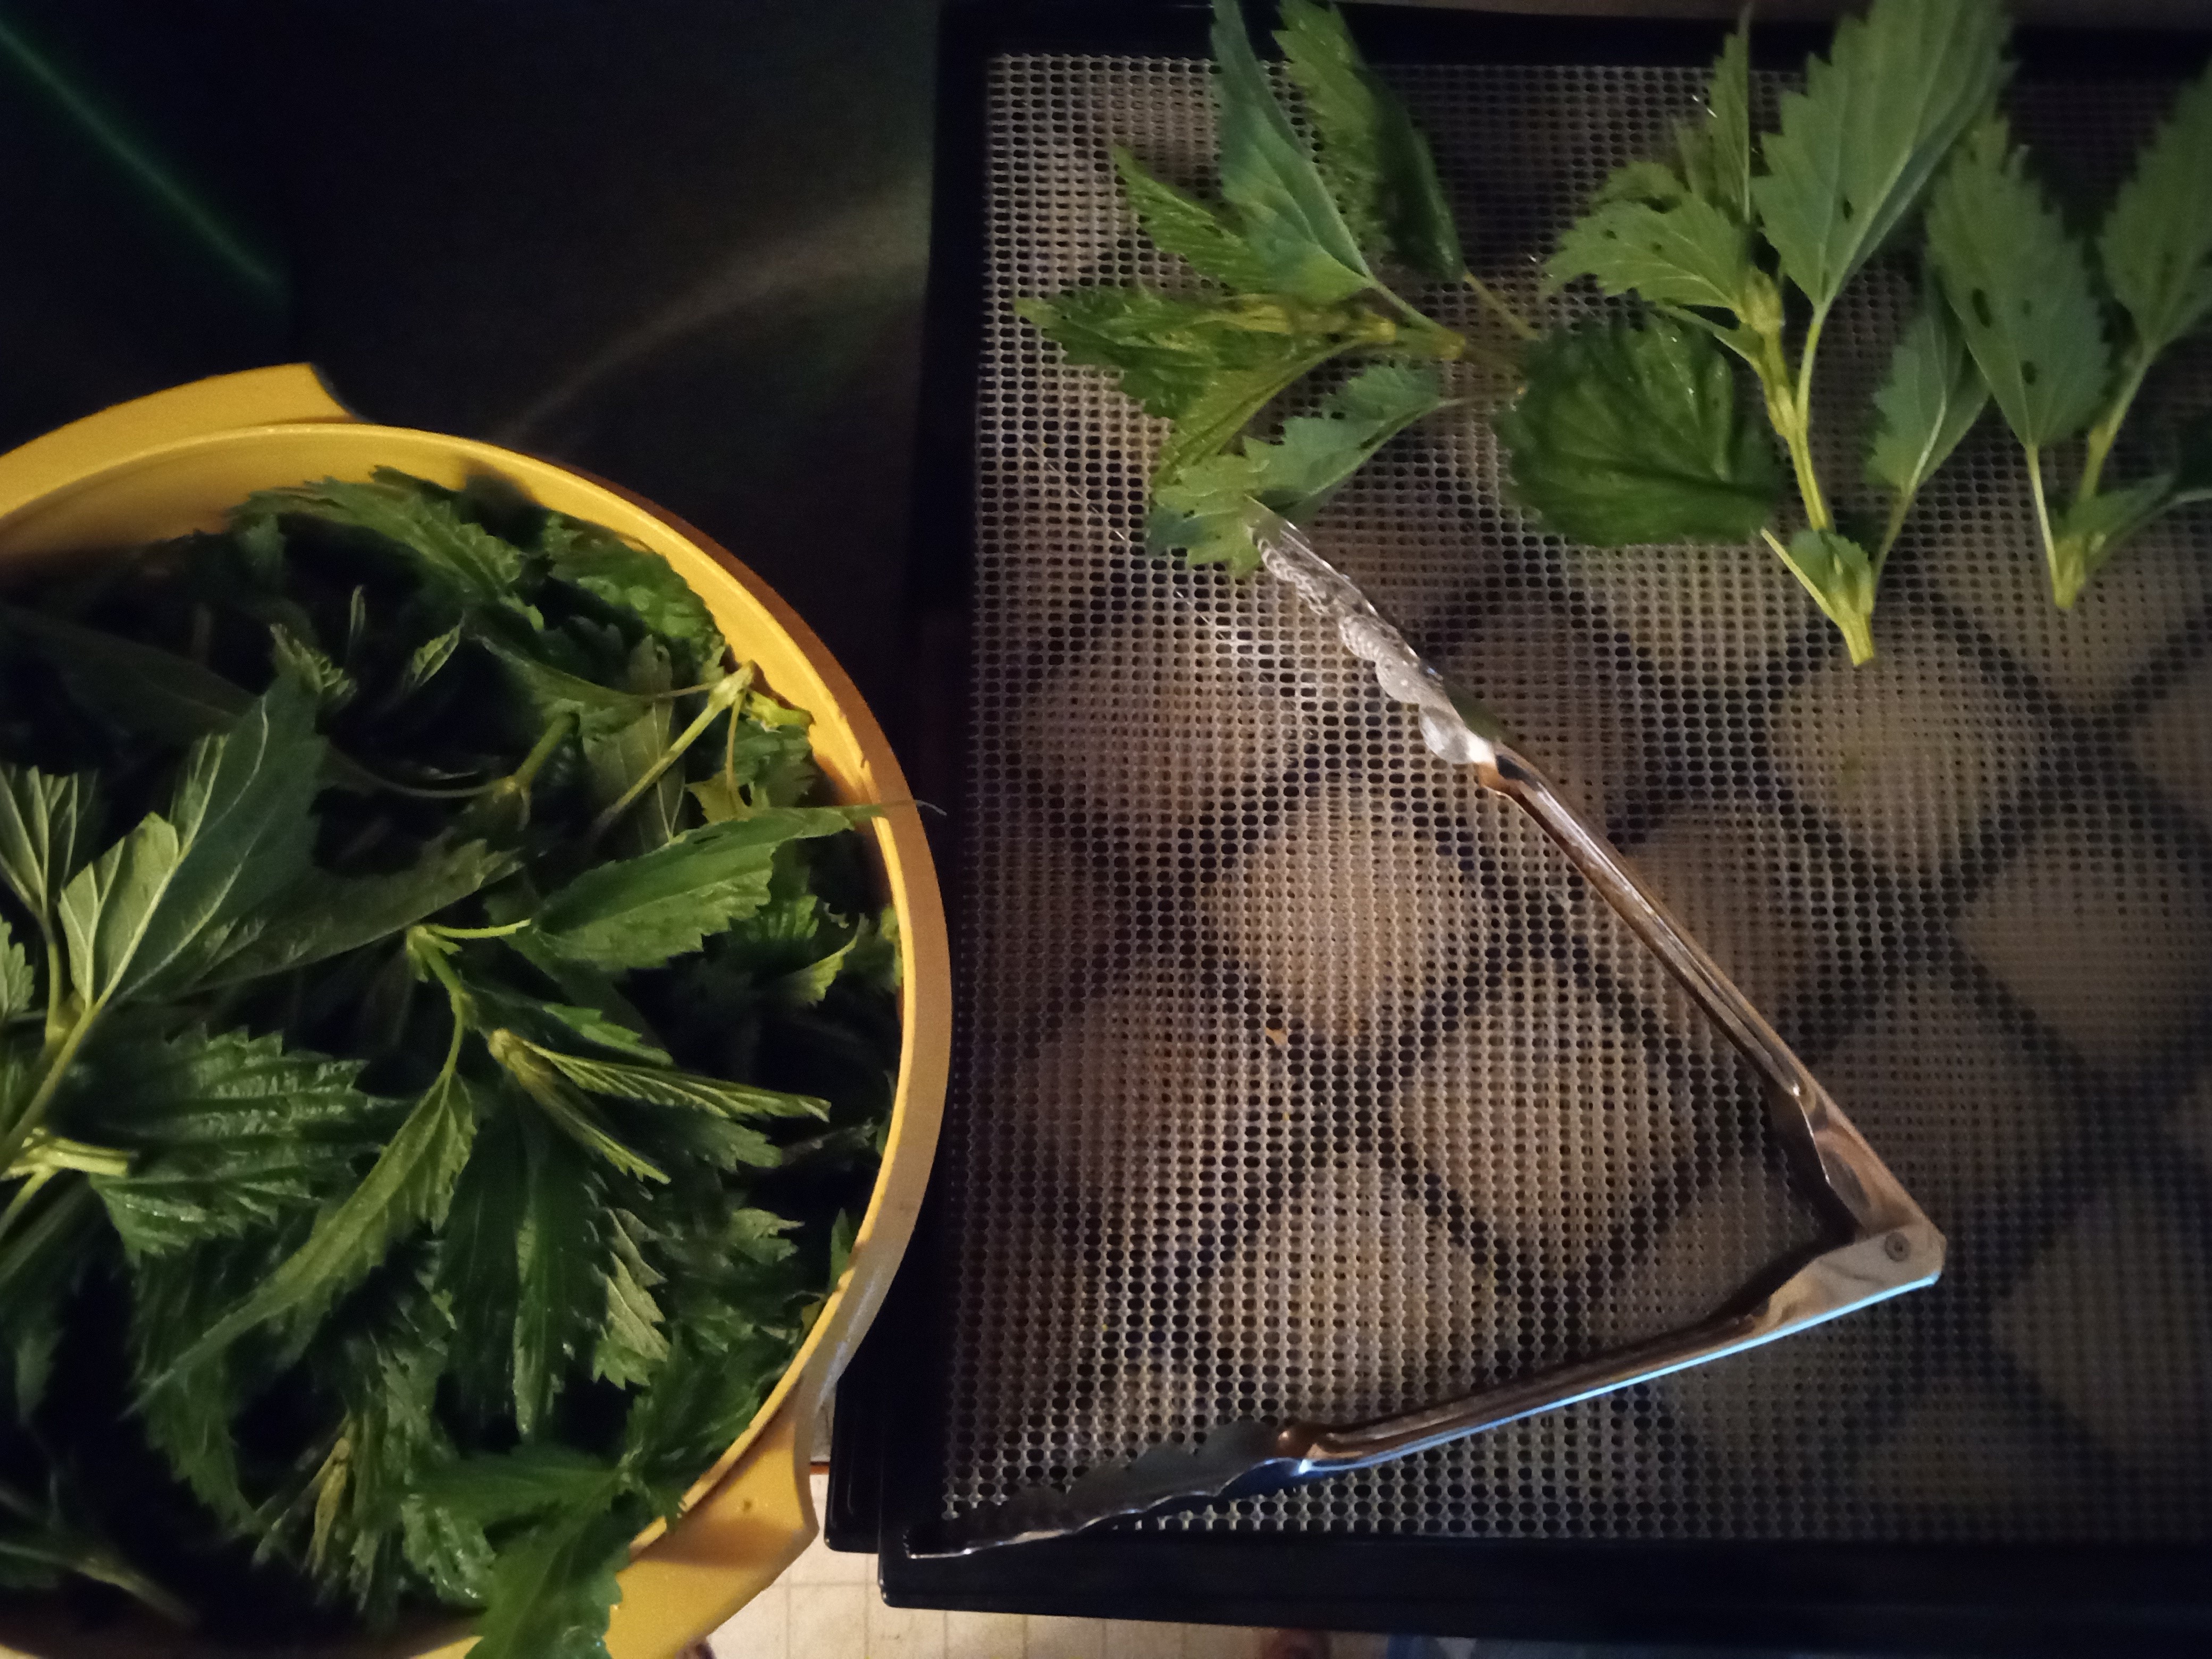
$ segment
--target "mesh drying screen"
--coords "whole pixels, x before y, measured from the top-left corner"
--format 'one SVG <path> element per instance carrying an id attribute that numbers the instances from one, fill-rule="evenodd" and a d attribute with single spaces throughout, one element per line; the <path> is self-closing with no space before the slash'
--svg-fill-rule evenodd
<path id="1" fill-rule="evenodd" d="M 942 1176 L 957 1272 L 944 1502 L 949 1513 L 1240 1414 L 1374 1415 L 1679 1323 L 1809 1232 L 1734 1055 L 1670 994 L 1662 972 L 1513 809 L 1471 793 L 1320 630 L 1272 586 L 1187 572 L 1133 550 L 1156 428 L 1095 373 L 1068 369 L 1009 309 L 1014 299 L 1092 281 L 1178 282 L 1121 211 L 1105 155 L 1117 141 L 1180 181 L 1201 183 L 1212 134 L 1203 64 L 1178 60 L 1017 55 L 992 66 L 979 434 L 964 1028 Z M 1437 421 L 1387 451 L 1316 525 L 1316 538 L 1441 665 L 1496 704 L 1807 1058 L 1954 1243 L 1941 1286 L 1757 1352 L 1355 1477 L 1155 1525 L 1530 1536 L 2203 1537 L 2212 1517 L 2212 1283 L 2204 1250 L 2212 1157 L 2212 570 L 2202 520 L 2148 534 L 2065 617 L 2044 595 L 2015 459 L 1986 424 L 1925 501 L 1885 587 L 1875 665 L 1858 672 L 1784 572 L 1757 548 L 1593 554 L 1536 533 L 1501 498 L 1488 433 L 1469 418 Z M 1687 71 L 1490 66 L 1396 70 L 1464 203 L 1481 272 L 1534 307 L 1533 257 L 1611 165 L 1650 149 L 1696 95 Z M 2092 181 L 2111 179 L 2162 94 L 2116 86 L 2024 94 L 2027 127 Z M 1859 406 L 1911 296 L 1884 277 L 1828 330 L 1825 407 Z M 1830 477 L 1855 480 L 1856 433 L 1831 428 Z"/>

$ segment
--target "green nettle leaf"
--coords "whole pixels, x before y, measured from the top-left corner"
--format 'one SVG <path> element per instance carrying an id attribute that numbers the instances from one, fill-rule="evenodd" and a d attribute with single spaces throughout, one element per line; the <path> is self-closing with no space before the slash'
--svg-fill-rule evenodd
<path id="1" fill-rule="evenodd" d="M 405 555 L 419 580 L 462 605 L 495 609 L 521 609 L 514 593 L 522 570 L 519 554 L 504 541 L 461 516 L 443 495 L 426 494 L 418 481 L 390 469 L 380 469 L 372 483 L 326 479 L 318 483 L 258 493 L 236 516 L 242 524 L 260 517 L 300 515 L 372 533 Z"/>
<path id="2" fill-rule="evenodd" d="M 1554 289 L 1577 276 L 1589 275 L 1612 296 L 1636 291 L 1656 303 L 1741 311 L 1753 275 L 1749 233 L 1741 223 L 1700 196 L 1686 196 L 1663 208 L 1638 201 L 1615 200 L 1599 206 L 1569 229 L 1546 267 L 1546 284 Z"/>
<path id="3" fill-rule="evenodd" d="M 1687 192 L 1687 185 L 1674 167 L 1666 162 L 1642 158 L 1619 166 L 1610 173 L 1590 199 L 1591 210 L 1612 202 L 1637 202 L 1662 207 L 1679 202 Z"/>
<path id="4" fill-rule="evenodd" d="M 1991 121 L 1978 130 L 1947 169 L 1933 196 L 1926 220 L 1929 255 L 1975 362 L 2021 442 L 2033 450 L 2073 435 L 2095 418 L 2112 374 L 2098 301 L 2091 288 L 2084 252 L 2026 172 L 2026 152 L 2011 149 L 2002 121 Z"/>
<path id="5" fill-rule="evenodd" d="M 52 927 L 61 891 L 92 849 L 100 817 L 96 781 L 89 773 L 56 776 L 33 769 L 0 764 L 0 878 L 43 929 Z"/>
<path id="6" fill-rule="evenodd" d="M 154 988 L 206 933 L 243 917 L 300 878 L 307 868 L 313 827 L 308 813 L 325 748 L 313 728 L 312 705 L 304 690 L 281 678 L 222 737 L 201 739 L 189 753 L 167 815 L 152 815 L 70 880 L 60 897 L 60 918 L 67 938 L 73 983 L 88 1009 Z"/>
<path id="7" fill-rule="evenodd" d="M 1893 353 L 1886 379 L 1873 398 L 1878 417 L 1869 455 L 1868 477 L 1907 503 L 1964 439 L 1989 401 L 1989 392 L 1949 312 L 1938 296 L 1931 296 L 1911 322 Z"/>
<path id="8" fill-rule="evenodd" d="M 656 967 L 699 948 L 704 939 L 767 902 L 775 849 L 788 842 L 836 834 L 872 815 L 872 808 L 772 809 L 695 830 L 655 852 L 592 868 L 548 898 L 534 919 L 538 940 L 561 954 L 611 970 Z"/>
<path id="9" fill-rule="evenodd" d="M 1163 251 L 1183 259 L 1197 274 L 1241 294 L 1264 294 L 1271 288 L 1272 276 L 1248 245 L 1212 208 L 1148 173 L 1131 152 L 1117 144 L 1110 153 L 1127 201 L 1152 242 Z M 1142 292 L 1109 289 L 1091 292 Z"/>
<path id="10" fill-rule="evenodd" d="M 1318 167 L 1358 244 L 1442 282 L 1457 281 L 1466 268 L 1458 231 L 1426 141 L 1413 125 L 1402 103 L 1365 64 L 1339 10 L 1307 0 L 1284 0 L 1276 40 L 1284 50 L 1287 70 L 1303 94 L 1320 143 Z"/>
<path id="11" fill-rule="evenodd" d="M 449 1359 L 463 1409 L 477 1422 L 496 1421 L 509 1409 L 513 1396 L 514 1316 L 518 1291 L 516 1240 L 521 1226 L 526 1157 L 522 1141 L 522 1113 L 496 1109 L 488 1115 L 454 1190 L 444 1226 L 437 1237 L 436 1285 L 452 1309 L 457 1327 Z"/>
<path id="12" fill-rule="evenodd" d="M 358 696 L 360 687 L 350 673 L 316 646 L 281 623 L 270 626 L 271 665 L 279 674 L 291 678 L 310 694 L 320 711 L 331 714 L 346 708 Z"/>
<path id="13" fill-rule="evenodd" d="M 85 1186 L 76 1184 L 43 1197 L 0 1245 L 0 1352 L 4 1350 L 15 1419 L 27 1421 L 42 1401 L 61 1331 L 63 1309 L 80 1275 L 102 1256 L 95 1243 L 100 1231 L 97 1204 Z"/>
<path id="14" fill-rule="evenodd" d="M 1555 333 L 1530 349 L 1524 389 L 1493 422 L 1510 459 L 1514 494 L 1557 532 L 1595 547 L 1688 541 L 1739 541 L 1765 526 L 1778 501 L 1783 480 L 1772 449 L 1739 406 L 1731 363 L 1704 334 L 1666 321 L 1588 325 Z"/>
<path id="15" fill-rule="evenodd" d="M 593 1355 L 592 1375 L 628 1389 L 645 1386 L 668 1357 L 669 1343 L 662 1329 L 664 1316 L 650 1291 L 665 1280 L 643 1255 L 642 1244 L 647 1234 L 643 1223 L 626 1211 L 612 1212 L 611 1233 L 615 1250 L 608 1279 L 606 1316 Z"/>
<path id="16" fill-rule="evenodd" d="M 575 1141 L 526 1120 L 523 1130 L 525 1166 L 519 1227 L 514 1237 L 519 1288 L 513 1342 L 515 1425 L 526 1440 L 536 1435 L 607 1318 L 607 1276 L 612 1266 L 611 1221 L 601 1176 Z"/>
<path id="17" fill-rule="evenodd" d="M 1778 255 L 1783 271 L 1823 314 L 1850 278 L 1904 221 L 1962 135 L 1988 111 L 2008 70 L 2002 56 L 2007 24 L 1999 0 L 1876 0 L 1866 14 L 1838 23 L 1829 55 L 1808 64 L 1805 91 L 1783 94 L 1779 128 L 1762 140 L 1763 173 L 1750 184 L 1762 231 Z"/>
<path id="18" fill-rule="evenodd" d="M 459 623 L 419 645 L 410 657 L 390 695 L 389 702 L 395 704 L 422 689 L 451 661 L 464 636 L 464 626 Z"/>
<path id="19" fill-rule="evenodd" d="M 660 763 L 672 739 L 672 704 L 665 699 L 674 684 L 672 665 L 665 650 L 652 638 L 641 641 L 632 656 L 629 684 L 633 693 L 653 700 L 637 720 L 607 734 L 586 738 L 582 745 L 594 806 L 605 809 L 623 799 Z M 676 836 L 684 791 L 681 769 L 668 765 L 634 802 L 617 827 L 629 850 L 643 853 L 665 844 Z"/>
<path id="20" fill-rule="evenodd" d="M 558 514 L 550 514 L 537 546 L 550 560 L 553 574 L 636 617 L 657 634 L 690 647 L 690 668 L 695 677 L 706 677 L 720 668 L 727 647 L 706 604 L 666 560 L 632 544 L 606 528 Z"/>
<path id="21" fill-rule="evenodd" d="M 162 1385 L 191 1387 L 184 1374 L 258 1326 L 282 1319 L 295 1329 L 312 1324 L 335 1299 L 368 1276 L 400 1239 L 425 1224 L 434 1227 L 444 1219 L 458 1178 L 467 1162 L 476 1128 L 475 1091 L 465 1078 L 448 1070 L 425 1092 L 380 1155 L 366 1178 L 342 1202 L 319 1216 L 308 1239 L 251 1294 L 214 1322 L 178 1361 Z"/>
<path id="22" fill-rule="evenodd" d="M 162 1253 L 273 1223 L 283 1212 L 343 1191 L 401 1116 L 401 1103 L 366 1094 L 356 1085 L 361 1064 L 284 1047 L 279 1036 L 189 1030 L 171 1036 L 145 1036 L 99 1045 L 72 1076 L 61 1102 L 62 1122 L 68 1132 L 131 1154 L 128 1172 L 91 1177 L 119 1236 L 133 1255 Z"/>
<path id="23" fill-rule="evenodd" d="M 439 1601 L 448 1607 L 471 1610 L 480 1607 L 489 1592 L 495 1555 L 480 1527 L 471 1526 L 445 1510 L 411 1495 L 400 1502 L 402 1547 L 408 1565 L 427 1583 Z"/>
<path id="24" fill-rule="evenodd" d="M 2097 245 L 2106 279 L 2134 324 L 2136 356 L 2146 362 L 2196 328 L 2212 311 L 2212 69 L 2181 93 L 2166 120 L 2138 159 L 2134 174 L 2118 194 L 2106 218 Z"/>
<path id="25" fill-rule="evenodd" d="M 2135 530 L 2172 504 L 2174 475 L 2160 472 L 2128 485 L 2105 490 L 2072 502 L 2057 520 L 2054 532 L 2060 540 L 2074 539 L 2087 544 L 2106 556 Z M 2098 557 L 2094 563 L 2100 566 L 2104 558 Z"/>
<path id="26" fill-rule="evenodd" d="M 1799 582 L 1845 639 L 1854 665 L 1869 660 L 1874 653 L 1869 624 L 1875 600 L 1876 576 L 1868 554 L 1856 542 L 1836 531 L 1801 528 L 1790 540 L 1784 561 Z"/>
<path id="27" fill-rule="evenodd" d="M 345 878 L 315 869 L 284 891 L 273 905 L 211 936 L 186 982 L 193 990 L 228 986 L 309 965 L 391 939 L 512 874 L 521 864 L 518 856 L 477 841 L 432 845 L 409 867 L 379 876 Z"/>
<path id="28" fill-rule="evenodd" d="M 641 1505 L 633 1508 L 620 1502 L 628 1483 L 620 1474 L 609 1472 L 601 1485 L 499 1553 L 490 1576 L 490 1589 L 469 1659 L 607 1659 L 604 1638 L 612 1607 L 621 1595 L 617 1573 L 627 1559 L 628 1546 L 646 1517 Z"/>
<path id="29" fill-rule="evenodd" d="M 253 702 L 252 694 L 188 658 L 30 611 L 0 606 L 0 623 L 56 671 L 74 702 L 116 727 L 167 743 L 184 744 L 226 732 Z"/>
<path id="30" fill-rule="evenodd" d="M 537 1105 L 548 1121 L 580 1147 L 595 1155 L 622 1174 L 665 1185 L 670 1179 L 666 1172 L 611 1132 L 592 1104 L 574 1089 L 540 1050 L 511 1030 L 501 1029 L 489 1032 L 487 1044 L 492 1055 L 525 1096 Z"/>
<path id="31" fill-rule="evenodd" d="M 708 1111 L 739 1117 L 827 1117 L 828 1103 L 818 1097 L 765 1089 L 664 1066 L 633 1065 L 574 1055 L 538 1048 L 535 1051 L 571 1082 L 590 1092 L 613 1098 Z"/>
<path id="32" fill-rule="evenodd" d="M 1240 575 L 1258 568 L 1262 556 L 1255 535 L 1271 512 L 1300 521 L 1315 511 L 1387 441 L 1414 421 L 1443 405 L 1434 373 L 1400 365 L 1377 363 L 1334 392 L 1314 414 L 1285 420 L 1279 442 L 1248 438 L 1241 453 L 1219 455 L 1195 464 L 1158 486 L 1146 540 L 1154 550 L 1185 549 L 1193 564 L 1221 563 Z"/>
<path id="33" fill-rule="evenodd" d="M 1331 305 L 1376 287 L 1375 277 L 1313 158 L 1276 98 L 1251 45 L 1237 0 L 1215 0 L 1212 40 L 1216 64 L 1220 184 L 1224 197 L 1237 211 L 1246 241 L 1271 274 L 1275 291 L 1309 303 Z"/>
<path id="34" fill-rule="evenodd" d="M 566 715 L 574 718 L 580 735 L 588 739 L 604 737 L 636 722 L 648 712 L 647 702 L 630 693 L 558 669 L 486 632 L 472 635 L 473 642 L 493 656 L 515 694 L 521 698 L 541 730 Z"/>
<path id="35" fill-rule="evenodd" d="M 1726 41 L 1708 82 L 1705 116 L 1677 127 L 1677 149 L 1688 191 L 1747 224 L 1754 213 L 1751 189 L 1753 156 L 1749 115 L 1748 11 Z"/>
<path id="36" fill-rule="evenodd" d="M 4 915 L 0 915 L 0 1026 L 32 1012 L 38 1006 L 39 981 L 27 954 L 14 937 Z M 3 1093 L 0 1093 L 0 1120 L 5 1120 L 9 1103 Z"/>

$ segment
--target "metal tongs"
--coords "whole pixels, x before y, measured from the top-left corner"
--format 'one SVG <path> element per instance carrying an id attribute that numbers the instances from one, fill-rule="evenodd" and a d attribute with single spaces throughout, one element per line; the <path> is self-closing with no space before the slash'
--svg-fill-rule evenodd
<path id="1" fill-rule="evenodd" d="M 1528 813 L 1756 1069 L 1797 1179 L 1848 1235 L 1814 1253 L 1778 1264 L 1698 1322 L 1597 1356 L 1378 1421 L 1346 1426 L 1237 1420 L 1217 1427 L 1199 1443 L 1161 1444 L 1128 1463 L 1095 1467 L 1065 1488 L 1034 1487 L 941 1524 L 935 1535 L 909 1540 L 914 1554 L 943 1556 L 1078 1534 L 1109 1522 L 1261 1493 L 1395 1459 L 1763 1344 L 1936 1281 L 1943 1267 L 1946 1242 L 1800 1060 L 1592 825 L 1564 801 L 1486 708 L 1448 685 L 1346 577 L 1320 556 L 1297 527 L 1270 512 L 1256 532 L 1267 571 L 1335 628 L 1346 649 L 1370 665 L 1385 694 L 1415 708 L 1427 747 Z"/>

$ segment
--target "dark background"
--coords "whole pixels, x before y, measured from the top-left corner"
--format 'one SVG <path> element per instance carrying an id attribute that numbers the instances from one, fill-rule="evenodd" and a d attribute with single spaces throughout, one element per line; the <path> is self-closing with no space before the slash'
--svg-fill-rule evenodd
<path id="1" fill-rule="evenodd" d="M 306 359 L 367 419 L 459 433 L 544 455 L 619 482 L 691 521 L 758 569 L 817 628 L 898 740 L 908 699 L 900 603 L 928 216 L 933 0 L 391 0 L 372 8 L 279 0 L 0 0 L 0 449 L 112 403 L 214 373 Z"/>

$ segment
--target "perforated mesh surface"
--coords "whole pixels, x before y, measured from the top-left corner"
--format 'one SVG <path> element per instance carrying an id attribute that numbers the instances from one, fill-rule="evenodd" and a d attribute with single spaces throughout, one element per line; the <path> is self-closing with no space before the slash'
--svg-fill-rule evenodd
<path id="1" fill-rule="evenodd" d="M 1187 572 L 1134 550 L 1157 426 L 1014 319 L 1011 301 L 1088 281 L 1179 282 L 1120 210 L 1105 155 L 1110 141 L 1197 185 L 1212 149 L 1205 68 L 1197 62 L 1018 56 L 990 76 L 987 319 L 981 365 L 964 1024 L 942 1174 L 956 1269 L 946 1512 L 1242 1415 L 1373 1416 L 1680 1323 L 1813 1231 L 1785 1184 L 1748 1074 L 1530 825 L 1438 763 L 1328 636 L 1268 584 Z M 1747 1355 L 1351 1478 L 1154 1525 L 1509 1536 L 2203 1537 L 2212 1517 L 2212 559 L 2203 519 L 2146 535 L 2066 617 L 2045 596 L 2016 459 L 1988 422 L 1927 496 L 1885 583 L 1875 665 L 1858 671 L 1784 570 L 1756 547 L 1592 553 L 1539 534 L 1503 501 L 1484 424 L 1443 419 L 1392 446 L 1314 526 L 1316 539 L 1440 665 L 1495 704 L 1807 1058 L 1953 1241 L 1941 1286 Z M 1609 166 L 1652 148 L 1697 95 L 1686 70 L 1434 66 L 1392 71 L 1433 137 L 1482 273 L 1535 311 L 1532 261 Z M 2112 178 L 2163 94 L 2116 86 L 2026 94 L 2027 126 L 2092 183 Z M 1885 276 L 1829 326 L 1824 408 L 1861 406 L 1911 295 Z M 1858 434 L 1830 425 L 1829 475 L 1850 497 Z M 2203 398 L 2202 360 L 2172 396 Z M 1419 303 L 1470 323 L 1453 295 Z"/>

